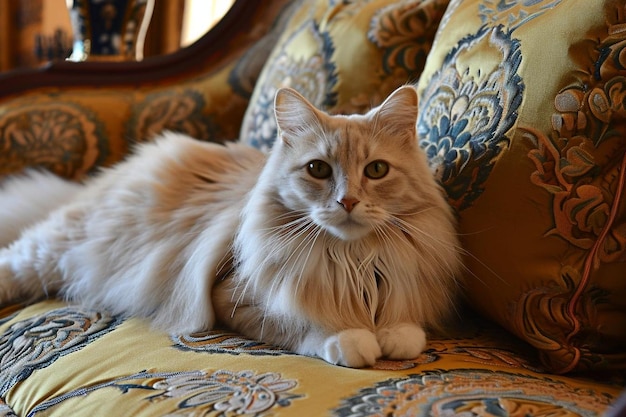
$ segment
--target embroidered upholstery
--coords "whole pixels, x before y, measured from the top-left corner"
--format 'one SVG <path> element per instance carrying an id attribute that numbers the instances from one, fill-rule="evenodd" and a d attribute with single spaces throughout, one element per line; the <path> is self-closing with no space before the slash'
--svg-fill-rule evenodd
<path id="1" fill-rule="evenodd" d="M 544 364 L 556 372 L 596 369 L 626 369 L 626 266 L 626 197 L 623 190 L 626 171 L 626 114 L 622 106 L 626 85 L 621 55 L 626 35 L 618 29 L 626 25 L 623 0 L 503 2 L 484 0 L 452 1 L 440 27 L 435 47 L 431 52 L 419 83 L 420 107 L 418 126 L 421 143 L 449 196 L 450 203 L 458 209 L 463 246 L 467 251 L 467 292 L 472 306 L 539 349 Z"/>

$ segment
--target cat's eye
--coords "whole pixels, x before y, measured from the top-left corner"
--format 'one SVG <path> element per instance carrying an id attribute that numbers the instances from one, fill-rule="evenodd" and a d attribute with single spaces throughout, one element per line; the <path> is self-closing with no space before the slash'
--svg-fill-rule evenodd
<path id="1" fill-rule="evenodd" d="M 307 165 L 307 172 L 313 177 L 319 179 L 325 179 L 329 178 L 332 174 L 332 170 L 331 166 L 327 163 L 321 160 L 312 160 Z"/>
<path id="2" fill-rule="evenodd" d="M 371 179 L 380 179 L 387 175 L 389 171 L 389 166 L 387 162 L 379 160 L 377 160 L 368 164 L 365 168 L 364 172 L 365 176 Z"/>

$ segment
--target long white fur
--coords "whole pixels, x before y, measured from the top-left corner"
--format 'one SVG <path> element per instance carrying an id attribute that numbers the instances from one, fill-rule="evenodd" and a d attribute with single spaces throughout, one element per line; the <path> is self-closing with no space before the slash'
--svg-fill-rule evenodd
<path id="1" fill-rule="evenodd" d="M 215 321 L 210 301 L 210 289 L 220 261 L 225 257 L 237 226 L 238 216 L 244 197 L 262 166 L 264 157 L 258 150 L 234 144 L 228 147 L 200 142 L 184 136 L 170 133 L 153 143 L 139 147 L 135 155 L 91 181 L 72 201 L 51 214 L 48 219 L 27 230 L 8 248 L 0 250 L 0 302 L 17 297 L 35 298 L 42 295 L 41 283 L 47 292 L 59 291 L 67 298 L 92 306 L 105 308 L 115 313 L 151 318 L 157 327 L 179 332 L 190 332 L 212 327 Z M 198 175 L 215 181 L 197 180 Z"/>
<path id="2" fill-rule="evenodd" d="M 0 247 L 5 246 L 17 239 L 23 230 L 46 217 L 50 212 L 69 201 L 82 187 L 81 183 L 67 181 L 48 172 L 31 170 L 21 175 L 10 177 L 0 183 L 0 191 L 2 198 L 2 204 L 0 204 Z"/>
<path id="3" fill-rule="evenodd" d="M 252 337 L 346 366 L 369 366 L 382 355 L 396 359 L 416 357 L 427 343 L 423 328 L 438 328 L 453 307 L 460 261 L 454 217 L 431 173 L 415 138 L 416 92 L 410 87 L 402 87 L 379 107 L 362 116 L 329 116 L 317 110 L 293 90 L 280 90 L 276 99 L 277 122 L 281 132 L 269 159 L 255 149 L 235 143 L 225 146 L 203 143 L 171 132 L 151 144 L 141 145 L 133 156 L 90 181 L 71 200 L 42 221 L 23 232 L 20 238 L 0 251 L 0 304 L 17 298 L 36 298 L 55 290 L 67 298 L 116 313 L 149 318 L 157 327 L 180 334 L 211 328 L 218 321 Z M 364 178 L 364 165 L 377 159 L 389 162 L 390 174 L 379 180 Z M 332 166 L 333 174 L 329 179 L 314 179 L 305 170 L 310 160 L 325 160 Z M 347 197 L 360 200 L 349 213 L 338 201 Z M 0 193 L 0 207 L 15 202 L 15 193 Z M 75 191 L 77 186 L 60 183 L 61 190 Z M 51 177 L 36 177 L 31 182 L 47 182 Z"/>

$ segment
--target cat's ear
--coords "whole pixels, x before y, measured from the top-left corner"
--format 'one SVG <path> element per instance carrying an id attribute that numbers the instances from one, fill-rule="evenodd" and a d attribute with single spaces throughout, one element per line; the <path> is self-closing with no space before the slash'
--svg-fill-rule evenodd
<path id="1" fill-rule="evenodd" d="M 321 112 L 314 107 L 310 102 L 299 93 L 293 89 L 289 88 L 280 88 L 276 94 L 274 104 L 276 121 L 279 132 L 279 136 L 288 144 L 293 139 L 297 139 L 320 125 Z"/>
<path id="2" fill-rule="evenodd" d="M 404 137 L 407 134 L 415 135 L 418 107 L 418 100 L 417 93 L 414 87 L 406 85 L 398 88 L 392 93 L 388 97 L 378 108 L 374 110 L 374 116 L 376 119 L 376 123 L 388 132 L 392 134 L 399 134 Z"/>

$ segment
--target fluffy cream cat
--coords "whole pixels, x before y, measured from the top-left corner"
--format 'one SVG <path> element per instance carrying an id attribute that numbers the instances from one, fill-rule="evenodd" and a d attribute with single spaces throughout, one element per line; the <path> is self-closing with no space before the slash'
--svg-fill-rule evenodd
<path id="1" fill-rule="evenodd" d="M 364 115 L 330 116 L 316 109 L 294 90 L 281 89 L 275 101 L 279 137 L 269 157 L 243 144 L 213 145 L 170 133 L 149 144 L 140 145 L 134 155 L 79 187 L 42 173 L 5 181 L 0 198 L 0 223 L 12 215 L 11 226 L 0 230 L 6 247 L 0 250 L 0 304 L 19 299 L 36 299 L 56 291 L 68 299 L 119 314 L 149 318 L 158 328 L 182 334 L 212 328 L 218 321 L 248 336 L 348 367 L 371 366 L 378 358 L 405 359 L 417 357 L 427 344 L 423 328 L 438 328 L 453 306 L 460 260 L 453 214 L 434 179 L 416 139 L 417 97 L 412 86 L 397 89 L 383 104 Z M 46 189 L 66 203 L 37 223 L 26 209 L 16 218 L 16 203 L 28 208 L 47 198 L 37 191 Z M 32 222 L 14 242 L 16 228 Z"/>

